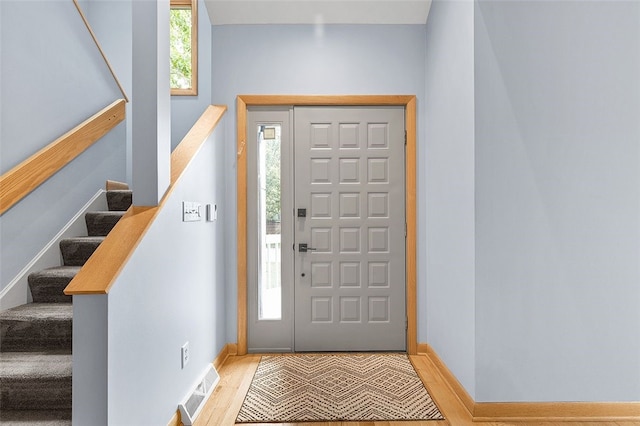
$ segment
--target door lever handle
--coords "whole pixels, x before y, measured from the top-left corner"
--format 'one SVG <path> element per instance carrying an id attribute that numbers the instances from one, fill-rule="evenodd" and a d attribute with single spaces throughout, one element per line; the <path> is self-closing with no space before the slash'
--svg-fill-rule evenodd
<path id="1" fill-rule="evenodd" d="M 306 243 L 300 243 L 299 246 L 299 252 L 304 253 L 308 252 L 309 251 L 313 251 L 317 250 L 316 248 L 308 247 L 308 244 Z"/>

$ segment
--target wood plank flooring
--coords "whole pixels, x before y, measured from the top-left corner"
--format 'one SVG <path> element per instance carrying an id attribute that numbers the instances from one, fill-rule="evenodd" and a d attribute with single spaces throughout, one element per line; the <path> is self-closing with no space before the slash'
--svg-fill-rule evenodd
<path id="1" fill-rule="evenodd" d="M 446 419 L 442 421 L 410 422 L 329 422 L 265 424 L 256 424 L 252 426 L 441 426 L 445 425 L 456 426 L 506 426 L 510 425 L 529 426 L 639 426 L 639 422 L 520 422 L 516 423 L 496 422 L 473 422 L 467 411 L 439 374 L 428 358 L 422 355 L 410 356 L 413 364 L 426 387 Z M 222 366 L 219 371 L 221 379 L 213 394 L 194 423 L 195 426 L 224 426 L 233 425 L 260 360 L 260 355 L 248 355 L 244 356 L 230 356 Z"/>

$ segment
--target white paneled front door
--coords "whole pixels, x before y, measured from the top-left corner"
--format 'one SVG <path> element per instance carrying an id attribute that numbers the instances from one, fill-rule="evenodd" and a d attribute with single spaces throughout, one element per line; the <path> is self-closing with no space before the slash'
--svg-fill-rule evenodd
<path id="1" fill-rule="evenodd" d="M 404 109 L 400 107 L 295 107 L 294 111 L 295 191 L 295 285 L 294 322 L 296 351 L 331 351 L 406 350 L 405 268 Z"/>
<path id="2" fill-rule="evenodd" d="M 406 350 L 405 219 L 405 131 L 403 107 L 295 107 L 249 111 L 247 123 L 248 147 L 248 349 L 253 352 L 276 351 L 402 351 Z M 279 194 L 278 203 L 273 202 L 275 193 Z"/>

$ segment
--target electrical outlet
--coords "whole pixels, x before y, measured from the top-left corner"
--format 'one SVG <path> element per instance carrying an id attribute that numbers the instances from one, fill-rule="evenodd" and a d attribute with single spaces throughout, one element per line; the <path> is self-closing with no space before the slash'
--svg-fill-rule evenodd
<path id="1" fill-rule="evenodd" d="M 181 348 L 181 365 L 183 369 L 184 369 L 188 362 L 190 357 L 189 346 L 189 342 L 186 342 Z"/>

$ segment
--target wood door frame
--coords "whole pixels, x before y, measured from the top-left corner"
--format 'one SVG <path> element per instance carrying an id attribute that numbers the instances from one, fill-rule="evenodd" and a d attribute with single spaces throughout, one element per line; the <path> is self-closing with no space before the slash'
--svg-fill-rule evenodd
<path id="1" fill-rule="evenodd" d="M 406 243 L 406 305 L 407 327 L 406 333 L 407 353 L 411 355 L 417 354 L 417 293 L 416 240 L 417 236 L 416 207 L 416 95 L 410 95 L 251 95 L 238 95 L 236 116 L 237 132 L 237 300 L 237 355 L 247 354 L 247 181 L 246 130 L 247 108 L 253 106 L 403 106 L 405 111 L 406 146 L 405 159 L 405 208 L 407 232 Z"/>

